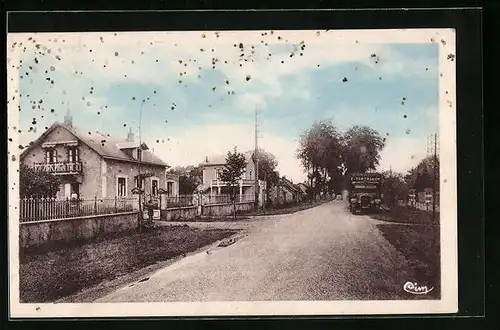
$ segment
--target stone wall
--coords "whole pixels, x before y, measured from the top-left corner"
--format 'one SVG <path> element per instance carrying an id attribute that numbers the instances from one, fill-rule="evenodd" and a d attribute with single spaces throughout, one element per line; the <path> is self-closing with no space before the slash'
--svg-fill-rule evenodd
<path id="1" fill-rule="evenodd" d="M 137 212 L 128 212 L 106 215 L 102 215 L 43 221 L 20 223 L 20 241 L 21 247 L 27 247 L 39 245 L 46 242 L 55 241 L 72 241 L 72 240 L 93 238 L 106 233 L 123 231 L 132 229 L 137 227 L 138 216 Z"/>
<path id="2" fill-rule="evenodd" d="M 233 214 L 233 204 L 213 204 L 211 205 L 204 205 L 202 209 L 202 215 L 210 217 L 217 216 L 225 216 Z M 242 212 L 251 211 L 254 206 L 254 202 L 243 202 L 239 203 L 236 203 L 236 208 L 237 212 Z"/>
<path id="3" fill-rule="evenodd" d="M 161 220 L 164 221 L 169 221 L 190 220 L 195 220 L 198 216 L 199 212 L 198 211 L 198 206 L 192 206 L 188 207 L 183 207 L 161 210 Z"/>

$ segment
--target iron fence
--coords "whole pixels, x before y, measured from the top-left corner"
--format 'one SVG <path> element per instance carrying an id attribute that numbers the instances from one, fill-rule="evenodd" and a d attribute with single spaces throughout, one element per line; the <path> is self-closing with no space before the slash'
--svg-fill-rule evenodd
<path id="1" fill-rule="evenodd" d="M 207 195 L 204 203 L 205 205 L 222 204 L 231 204 L 233 201 L 230 195 L 222 194 L 218 195 Z M 236 195 L 235 200 L 237 202 L 254 202 L 255 200 L 255 195 L 251 194 L 245 194 L 241 195 Z"/>
<path id="2" fill-rule="evenodd" d="M 20 200 L 20 222 L 29 222 L 87 216 L 111 214 L 138 210 L 138 203 L 137 199 L 124 198 L 102 199 L 95 198 L 91 200 L 75 199 L 67 199 L 63 200 L 52 198 L 25 198 Z"/>
<path id="3" fill-rule="evenodd" d="M 165 199 L 165 206 L 161 208 L 169 208 L 186 207 L 193 206 L 196 196 L 194 195 L 180 195 L 178 196 L 166 196 Z"/>

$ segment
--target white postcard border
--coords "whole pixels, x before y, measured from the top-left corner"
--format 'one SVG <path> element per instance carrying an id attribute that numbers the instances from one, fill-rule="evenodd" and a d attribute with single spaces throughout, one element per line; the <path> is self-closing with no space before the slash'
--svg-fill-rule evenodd
<path id="1" fill-rule="evenodd" d="M 156 303 L 79 303 L 23 304 L 19 302 L 19 247 L 18 243 L 19 231 L 19 179 L 18 174 L 20 150 L 17 124 L 19 119 L 18 102 L 18 70 L 15 68 L 19 62 L 19 54 L 11 44 L 24 38 L 28 35 L 40 37 L 45 34 L 8 34 L 8 137 L 12 139 L 8 147 L 9 215 L 8 219 L 9 237 L 9 264 L 10 314 L 11 318 L 78 317 L 146 317 L 171 316 L 248 316 L 327 315 L 414 314 L 455 313 L 458 309 L 457 209 L 456 134 L 456 86 L 455 61 L 447 57 L 450 53 L 456 57 L 455 45 L 456 38 L 454 29 L 404 29 L 400 30 L 332 30 L 323 36 L 332 36 L 327 42 L 344 43 L 439 43 L 439 106 L 440 178 L 441 199 L 440 203 L 441 223 L 441 300 L 389 301 L 296 301 L 285 302 L 269 301 L 264 302 Z M 242 37 L 250 44 L 254 38 L 259 43 L 261 33 L 266 31 L 237 31 L 224 33 L 231 42 Z M 130 38 L 152 38 L 159 43 L 167 35 L 171 36 L 177 34 L 169 32 L 130 32 Z M 201 43 L 199 36 L 201 31 L 181 32 L 183 39 Z M 287 31 L 289 38 L 305 38 L 304 34 L 315 35 L 317 31 Z M 64 33 L 69 42 L 74 33 Z M 79 35 L 90 35 L 88 32 Z"/>

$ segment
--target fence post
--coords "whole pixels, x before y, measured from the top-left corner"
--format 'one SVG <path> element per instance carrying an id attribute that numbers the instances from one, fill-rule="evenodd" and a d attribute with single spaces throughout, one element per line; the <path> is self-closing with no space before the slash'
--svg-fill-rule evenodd
<path id="1" fill-rule="evenodd" d="M 69 217 L 69 200 L 70 199 L 66 198 L 65 209 L 65 217 Z"/>
<path id="2" fill-rule="evenodd" d="M 118 213 L 117 204 L 117 197 L 116 195 L 114 200 L 115 206 L 115 213 Z"/>
<path id="3" fill-rule="evenodd" d="M 97 196 L 95 196 L 94 199 L 94 214 L 97 214 Z"/>
<path id="4" fill-rule="evenodd" d="M 204 201 L 204 199 L 201 193 L 199 191 L 198 193 L 198 205 L 199 203 L 198 212 L 199 214 L 197 215 L 201 216 L 203 215 Z"/>

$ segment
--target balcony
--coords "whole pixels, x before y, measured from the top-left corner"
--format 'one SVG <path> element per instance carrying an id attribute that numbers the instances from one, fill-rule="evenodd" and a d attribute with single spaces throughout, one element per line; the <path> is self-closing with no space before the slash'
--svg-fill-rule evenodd
<path id="1" fill-rule="evenodd" d="M 54 163 L 35 163 L 32 168 L 36 171 L 41 171 L 50 173 L 55 174 L 82 174 L 82 162 L 56 162 Z"/>
<path id="2" fill-rule="evenodd" d="M 251 186 L 255 185 L 255 180 L 251 179 L 242 179 L 241 182 L 242 186 Z M 224 182 L 216 179 L 212 179 L 211 181 L 211 185 L 215 187 L 221 186 L 225 186 L 227 184 Z"/>

